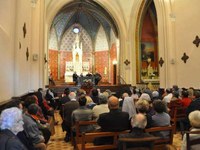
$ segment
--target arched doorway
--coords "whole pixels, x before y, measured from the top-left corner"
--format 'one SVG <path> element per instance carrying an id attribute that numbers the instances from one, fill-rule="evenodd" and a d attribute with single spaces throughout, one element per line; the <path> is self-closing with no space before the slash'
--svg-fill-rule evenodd
<path id="1" fill-rule="evenodd" d="M 78 74 L 83 73 L 84 75 L 89 72 L 93 73 L 97 72 L 101 74 L 102 78 L 102 82 L 109 83 L 114 83 L 113 79 L 114 77 L 113 72 L 113 67 L 112 63 L 116 60 L 118 60 L 117 56 L 118 50 L 117 46 L 118 36 L 118 31 L 115 23 L 111 16 L 101 6 L 96 3 L 92 1 L 76 1 L 68 4 L 61 8 L 54 18 L 51 25 L 49 33 L 49 41 L 48 47 L 49 51 L 48 74 L 52 73 L 54 80 L 62 80 L 66 82 L 72 81 L 72 75 L 75 70 Z M 73 29 L 78 28 L 80 33 L 75 33 Z M 77 50 L 78 48 L 80 52 L 73 55 L 73 52 Z M 81 58 L 80 62 L 75 61 L 77 57 Z"/>

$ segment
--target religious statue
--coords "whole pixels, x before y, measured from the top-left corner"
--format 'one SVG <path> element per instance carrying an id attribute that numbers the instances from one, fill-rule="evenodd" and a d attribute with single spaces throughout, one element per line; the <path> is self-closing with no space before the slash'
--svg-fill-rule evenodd
<path id="1" fill-rule="evenodd" d="M 151 58 L 148 58 L 147 60 L 148 64 L 147 71 L 148 78 L 151 78 L 156 75 L 154 75 L 153 67 L 151 65 Z"/>
<path id="2" fill-rule="evenodd" d="M 76 85 L 77 83 L 77 79 L 76 81 L 71 79 L 73 79 L 73 73 L 76 72 L 76 74 L 80 75 L 81 73 L 85 75 L 86 73 L 87 72 L 88 72 L 90 67 L 89 66 L 89 61 L 83 61 L 83 56 L 82 41 L 80 37 L 80 33 L 76 33 L 78 34 L 75 34 L 75 39 L 73 43 L 73 48 L 71 52 L 72 52 L 72 60 L 68 61 L 66 61 L 65 79 L 65 82 L 73 82 L 75 81 Z"/>
<path id="3" fill-rule="evenodd" d="M 76 35 L 76 38 L 74 43 L 72 52 L 73 56 L 73 61 L 74 71 L 78 74 L 82 73 L 82 52 L 83 54 L 82 49 L 82 43 L 80 42 L 80 38 L 78 32 Z"/>

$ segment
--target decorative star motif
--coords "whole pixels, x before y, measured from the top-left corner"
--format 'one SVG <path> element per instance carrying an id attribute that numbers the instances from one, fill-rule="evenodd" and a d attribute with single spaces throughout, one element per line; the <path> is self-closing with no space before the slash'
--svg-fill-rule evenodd
<path id="1" fill-rule="evenodd" d="M 48 61 L 46 57 L 46 53 L 44 57 L 44 62 L 47 63 Z"/>
<path id="2" fill-rule="evenodd" d="M 195 39 L 193 42 L 193 44 L 197 45 L 195 46 L 198 47 L 200 43 L 200 39 L 197 35 Z"/>
<path id="3" fill-rule="evenodd" d="M 161 67 L 162 67 L 162 66 L 164 63 L 164 61 L 162 57 L 160 57 L 159 63 Z"/>
<path id="4" fill-rule="evenodd" d="M 127 58 L 124 62 L 125 65 L 126 63 L 126 66 L 130 64 L 130 62 Z"/>
<path id="5" fill-rule="evenodd" d="M 181 59 L 184 61 L 185 64 L 187 61 L 188 58 L 189 60 L 189 56 L 186 55 L 186 53 L 184 53 Z"/>
<path id="6" fill-rule="evenodd" d="M 27 46 L 26 57 L 26 58 L 28 62 L 29 54 L 29 50 Z"/>
<path id="7" fill-rule="evenodd" d="M 27 32 L 26 29 L 26 23 L 24 23 L 23 30 L 23 35 L 25 39 L 25 37 Z"/>
<path id="8" fill-rule="evenodd" d="M 21 49 L 21 42 L 19 42 L 19 49 Z"/>

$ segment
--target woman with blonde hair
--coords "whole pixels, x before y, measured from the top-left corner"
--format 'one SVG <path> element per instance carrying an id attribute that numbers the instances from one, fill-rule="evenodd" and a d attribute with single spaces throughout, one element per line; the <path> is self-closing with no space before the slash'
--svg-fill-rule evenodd
<path id="1" fill-rule="evenodd" d="M 85 96 L 87 101 L 86 100 L 86 104 L 87 108 L 92 109 L 93 109 L 94 106 L 96 106 L 96 102 L 95 104 L 90 96 Z"/>
<path id="2" fill-rule="evenodd" d="M 152 116 L 148 113 L 149 111 L 150 105 L 148 101 L 146 100 L 141 99 L 137 101 L 136 104 L 136 108 L 137 112 L 142 114 L 146 116 L 147 120 L 147 123 L 146 128 L 148 128 L 152 127 Z"/>

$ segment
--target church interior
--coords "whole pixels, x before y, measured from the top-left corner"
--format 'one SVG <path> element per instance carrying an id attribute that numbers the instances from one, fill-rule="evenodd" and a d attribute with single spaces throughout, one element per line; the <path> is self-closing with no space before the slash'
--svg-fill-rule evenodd
<path id="1" fill-rule="evenodd" d="M 53 97 L 54 101 L 59 100 L 63 97 L 65 89 L 68 88 L 73 92 L 84 89 L 86 95 L 90 96 L 92 90 L 96 88 L 102 93 L 107 90 L 111 91 L 109 96 L 114 95 L 120 100 L 124 100 L 123 94 L 130 91 L 134 94 L 134 91 L 138 92 L 140 97 L 146 90 L 152 101 L 149 105 L 153 107 L 153 92 L 159 92 L 159 99 L 166 102 L 168 115 L 171 109 L 170 101 L 175 97 L 181 100 L 183 99 L 184 91 L 193 92 L 189 103 L 182 102 L 185 109 L 190 106 L 196 110 L 200 110 L 198 106 L 197 101 L 200 96 L 200 80 L 199 76 L 200 70 L 200 46 L 200 29 L 199 0 L 13 0 L 0 0 L 0 49 L 2 53 L 0 56 L 0 66 L 2 71 L 0 75 L 0 89 L 1 93 L 0 104 L 0 113 L 15 100 L 24 102 L 27 97 L 36 93 L 42 88 L 45 92 L 49 89 L 56 93 Z M 53 132 L 47 146 L 47 150 L 66 149 L 77 149 L 73 142 L 64 140 L 67 132 L 62 130 L 62 123 L 63 119 L 60 113 L 61 108 L 51 106 L 54 108 L 55 119 L 53 116 Z M 182 150 L 183 140 L 180 120 L 184 117 L 175 115 L 169 120 L 173 123 L 175 118 L 175 126 L 171 143 L 167 143 L 168 149 Z M 173 95 L 169 101 L 164 98 L 169 93 Z M 138 97 L 133 100 L 135 106 L 137 103 Z M 186 115 L 187 109 L 184 115 L 188 120 L 189 114 Z M 177 91 L 180 95 L 176 97 Z M 175 112 L 179 113 L 177 107 Z M 1 129 L 1 118 L 0 120 L 0 131 Z M 172 91 L 168 93 L 167 89 Z"/>

